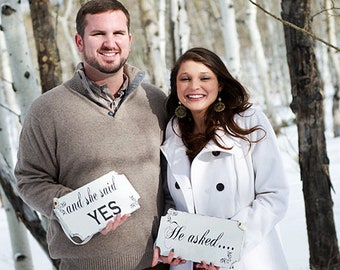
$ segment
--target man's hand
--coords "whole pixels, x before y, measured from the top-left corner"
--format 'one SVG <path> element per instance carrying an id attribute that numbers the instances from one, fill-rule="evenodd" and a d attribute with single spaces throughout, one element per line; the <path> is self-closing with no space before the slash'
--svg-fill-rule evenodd
<path id="1" fill-rule="evenodd" d="M 121 216 L 119 213 L 115 218 L 114 220 L 109 221 L 105 228 L 101 231 L 99 232 L 104 235 L 105 235 L 112 231 L 116 230 L 119 226 L 125 222 L 127 218 L 131 216 L 130 214 L 126 214 L 121 217 Z"/>

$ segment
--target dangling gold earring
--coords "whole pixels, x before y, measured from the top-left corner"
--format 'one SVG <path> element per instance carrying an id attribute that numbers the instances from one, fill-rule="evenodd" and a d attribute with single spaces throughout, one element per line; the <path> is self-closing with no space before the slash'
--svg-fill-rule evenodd
<path id="1" fill-rule="evenodd" d="M 214 111 L 217 112 L 221 112 L 225 110 L 225 104 L 222 102 L 220 97 L 218 97 L 218 101 L 217 102 L 214 106 Z"/>
<path id="2" fill-rule="evenodd" d="M 181 102 L 177 103 L 179 104 L 175 110 L 175 113 L 176 117 L 181 118 L 185 118 L 187 114 L 186 107 L 181 104 Z"/>

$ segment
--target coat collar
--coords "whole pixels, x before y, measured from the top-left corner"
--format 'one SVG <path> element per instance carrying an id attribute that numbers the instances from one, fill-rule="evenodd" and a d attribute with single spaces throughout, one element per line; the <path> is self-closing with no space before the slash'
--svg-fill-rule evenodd
<path id="1" fill-rule="evenodd" d="M 180 136 L 180 132 L 177 119 L 171 119 L 167 125 L 166 134 L 166 139 L 161 148 L 161 149 L 167 158 L 169 162 L 177 164 L 177 160 L 183 161 L 188 159 L 186 155 L 186 149 Z M 201 151 L 196 158 L 202 154 L 202 153 L 216 151 L 221 151 L 226 152 L 230 154 L 235 154 L 235 149 L 239 144 L 238 139 L 225 134 L 222 130 L 218 130 L 217 133 L 219 142 L 223 145 L 230 149 L 226 149 L 222 148 L 217 145 L 212 141 L 208 142 L 208 143 Z"/>
<path id="2" fill-rule="evenodd" d="M 171 119 L 167 125 L 165 142 L 161 145 L 161 150 L 165 156 L 168 162 L 168 166 L 170 167 L 173 174 L 177 179 L 182 179 L 184 185 L 190 185 L 190 181 L 188 181 L 191 174 L 191 165 L 188 158 L 186 154 L 186 149 L 180 136 L 180 132 L 177 119 L 174 119 L 174 121 Z M 217 145 L 212 141 L 207 144 L 196 157 L 195 159 L 199 159 L 200 156 L 208 152 L 218 151 L 227 153 L 231 155 L 236 155 L 239 151 L 240 143 L 238 139 L 230 136 L 226 134 L 222 131 L 218 131 L 219 139 L 222 145 L 224 145 L 229 148 L 232 147 L 230 150 L 222 148 Z"/>
<path id="3" fill-rule="evenodd" d="M 175 118 L 173 122 L 171 118 L 167 126 L 166 133 L 166 138 L 165 142 L 161 145 L 161 150 L 166 158 L 167 160 L 168 167 L 176 181 L 180 187 L 184 195 L 184 200 L 186 201 L 187 211 L 194 213 L 195 209 L 192 191 L 191 180 L 191 165 L 189 160 L 186 154 L 186 148 L 183 143 L 181 138 L 177 120 Z M 202 149 L 195 159 L 200 159 L 200 157 L 208 152 L 218 151 L 222 151 L 232 155 L 235 151 L 237 147 L 237 141 L 220 131 L 217 132 L 220 137 L 220 142 L 229 147 L 234 147 L 229 150 L 221 148 L 211 141 Z"/>

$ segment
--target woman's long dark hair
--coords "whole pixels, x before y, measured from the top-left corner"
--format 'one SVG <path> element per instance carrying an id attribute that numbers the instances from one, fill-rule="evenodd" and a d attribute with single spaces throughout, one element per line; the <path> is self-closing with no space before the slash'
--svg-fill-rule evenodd
<path id="1" fill-rule="evenodd" d="M 177 60 L 171 72 L 170 83 L 171 91 L 166 104 L 167 113 L 171 116 L 175 116 L 175 110 L 179 103 L 177 92 L 177 86 L 176 82 L 179 69 L 183 63 L 189 60 L 201 63 L 208 67 L 217 77 L 219 85 L 222 86 L 219 96 L 226 107 L 224 111 L 220 112 L 214 111 L 214 103 L 208 109 L 205 118 L 206 129 L 204 133 L 194 134 L 194 122 L 192 119 L 191 111 L 187 110 L 187 116 L 183 118 L 178 118 L 179 127 L 181 132 L 181 136 L 184 144 L 187 148 L 187 154 L 191 162 L 197 154 L 202 150 L 207 143 L 211 140 L 221 148 L 229 149 L 219 143 L 218 139 L 217 130 L 222 130 L 231 136 L 240 138 L 246 141 L 251 145 L 252 141 L 246 136 L 255 131 L 262 128 L 258 126 L 252 127 L 248 129 L 244 129 L 237 125 L 234 119 L 235 114 L 240 114 L 252 106 L 249 100 L 249 95 L 245 89 L 229 72 L 222 60 L 214 53 L 204 48 L 197 47 L 188 50 Z"/>

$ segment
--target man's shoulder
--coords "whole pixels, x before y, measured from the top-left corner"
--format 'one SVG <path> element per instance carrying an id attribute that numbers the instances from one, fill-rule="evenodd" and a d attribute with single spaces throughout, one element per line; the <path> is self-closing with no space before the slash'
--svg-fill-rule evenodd
<path id="1" fill-rule="evenodd" d="M 72 94 L 70 90 L 63 84 L 61 84 L 42 94 L 37 97 L 31 104 L 28 113 L 31 115 L 36 117 L 45 115 L 47 117 L 59 112 L 65 107 L 65 103 L 72 102 Z"/>
<path id="2" fill-rule="evenodd" d="M 59 101 L 55 99 L 59 97 L 64 97 L 65 93 L 66 90 L 67 92 L 67 88 L 63 85 L 65 84 L 61 84 L 43 93 L 39 96 L 33 101 L 33 104 L 38 103 L 36 104 L 40 104 L 48 102 L 48 103 L 52 102 L 54 103 Z"/>
<path id="3" fill-rule="evenodd" d="M 142 89 L 144 89 L 146 96 L 147 97 L 149 101 L 154 102 L 159 105 L 160 104 L 165 104 L 166 96 L 166 95 L 160 88 L 155 86 L 155 85 L 145 82 L 142 82 L 141 85 Z"/>
<path id="4" fill-rule="evenodd" d="M 150 94 L 158 95 L 163 98 L 167 97 L 166 96 L 165 92 L 161 89 L 158 87 L 148 82 L 144 82 L 144 80 L 141 84 L 142 88 L 146 90 L 145 91 L 152 93 Z"/>

